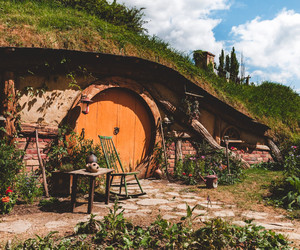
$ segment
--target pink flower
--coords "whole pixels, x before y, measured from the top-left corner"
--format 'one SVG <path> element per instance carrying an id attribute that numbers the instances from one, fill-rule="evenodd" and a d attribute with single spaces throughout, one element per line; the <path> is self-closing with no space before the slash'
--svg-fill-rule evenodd
<path id="1" fill-rule="evenodd" d="M 237 148 L 233 147 L 231 147 L 231 150 L 237 150 Z"/>
<path id="2" fill-rule="evenodd" d="M 297 149 L 297 146 L 291 146 L 291 148 L 296 149 Z"/>
<path id="3" fill-rule="evenodd" d="M 205 156 L 201 156 L 202 159 L 205 159 Z"/>

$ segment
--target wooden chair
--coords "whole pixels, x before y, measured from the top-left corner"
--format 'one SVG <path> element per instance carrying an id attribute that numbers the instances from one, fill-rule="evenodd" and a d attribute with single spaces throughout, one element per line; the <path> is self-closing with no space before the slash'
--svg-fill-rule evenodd
<path id="1" fill-rule="evenodd" d="M 125 172 L 123 167 L 119 156 L 115 146 L 112 139 L 112 136 L 101 136 L 99 135 L 101 145 L 105 158 L 107 166 L 107 168 L 113 169 L 116 171 L 112 173 L 111 174 L 111 187 L 119 187 L 119 193 L 111 191 L 109 192 L 111 193 L 127 199 L 128 198 L 136 197 L 142 195 L 146 194 L 143 190 L 138 179 L 137 174 L 140 172 Z M 127 185 L 138 185 L 139 189 L 140 189 L 140 193 L 134 194 L 129 194 L 128 191 Z M 120 183 L 118 184 L 113 184 L 113 180 L 115 176 L 121 177 L 120 178 Z M 128 177 L 129 176 L 134 176 L 135 180 L 134 182 L 127 182 L 126 177 Z M 125 194 L 122 194 L 122 190 L 123 186 L 125 189 Z"/>

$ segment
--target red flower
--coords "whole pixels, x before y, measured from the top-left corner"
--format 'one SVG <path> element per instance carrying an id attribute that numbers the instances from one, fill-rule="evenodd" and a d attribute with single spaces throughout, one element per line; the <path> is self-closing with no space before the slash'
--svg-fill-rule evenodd
<path id="1" fill-rule="evenodd" d="M 189 177 L 192 177 L 192 174 L 189 174 Z"/>
<path id="2" fill-rule="evenodd" d="M 7 196 L 8 194 L 13 192 L 10 188 L 9 186 L 5 193 Z"/>
<path id="3" fill-rule="evenodd" d="M 183 171 L 182 175 L 186 175 L 185 171 L 184 173 Z"/>

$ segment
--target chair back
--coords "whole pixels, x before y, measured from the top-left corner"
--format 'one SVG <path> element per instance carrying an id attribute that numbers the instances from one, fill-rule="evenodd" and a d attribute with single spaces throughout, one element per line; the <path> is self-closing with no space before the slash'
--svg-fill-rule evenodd
<path id="1" fill-rule="evenodd" d="M 106 161 L 107 167 L 111 169 L 115 169 L 115 172 L 117 173 L 121 172 L 118 170 L 121 170 L 124 174 L 124 171 L 120 158 L 113 141 L 112 138 L 112 136 L 103 136 L 99 135 L 101 145 L 104 156 Z"/>

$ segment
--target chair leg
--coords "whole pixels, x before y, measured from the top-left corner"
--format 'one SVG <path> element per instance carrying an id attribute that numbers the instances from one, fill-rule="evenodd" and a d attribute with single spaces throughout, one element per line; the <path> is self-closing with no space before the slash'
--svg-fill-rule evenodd
<path id="1" fill-rule="evenodd" d="M 143 194 L 144 192 L 137 176 L 138 175 L 134 175 L 135 178 L 140 189 Z"/>
<path id="2" fill-rule="evenodd" d="M 126 197 L 128 197 L 128 193 L 127 186 L 126 178 L 124 175 L 124 184 Z"/>
<path id="3" fill-rule="evenodd" d="M 119 190 L 119 191 L 120 196 L 122 192 L 123 180 L 124 177 L 122 175 L 121 178 Z"/>

